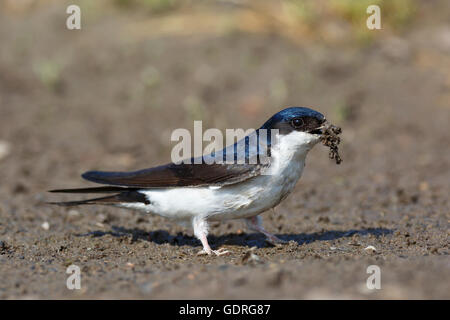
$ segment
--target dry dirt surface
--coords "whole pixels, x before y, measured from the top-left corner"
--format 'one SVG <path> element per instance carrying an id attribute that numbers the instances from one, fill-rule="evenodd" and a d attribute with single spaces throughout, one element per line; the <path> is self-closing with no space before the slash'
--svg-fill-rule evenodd
<path id="1" fill-rule="evenodd" d="M 24 13 L 0 12 L 0 245 L 0 299 L 74 298 L 281 299 L 351 298 L 378 299 L 450 298 L 449 222 L 450 218 L 450 48 L 449 5 L 441 0 L 441 6 L 421 13 L 412 26 L 395 35 L 382 31 L 370 44 L 328 43 L 312 38 L 295 43 L 273 34 L 231 32 L 217 36 L 193 33 L 181 36 L 146 36 L 129 27 L 144 16 L 131 10 L 126 16 L 114 10 L 86 14 L 82 31 L 65 30 L 65 6 L 52 2 Z M 195 255 L 202 248 L 191 231 L 158 217 L 110 207 L 90 206 L 67 208 L 48 205 L 46 201 L 74 199 L 68 195 L 47 194 L 46 189 L 92 186 L 79 177 L 86 170 L 133 170 L 169 162 L 171 149 L 170 134 L 175 128 L 193 128 L 193 120 L 203 120 L 203 128 L 255 128 L 286 105 L 310 106 L 326 115 L 327 119 L 343 128 L 340 152 L 344 162 L 338 166 L 328 156 L 329 149 L 319 144 L 309 154 L 304 174 L 292 194 L 274 210 L 263 214 L 264 227 L 289 243 L 275 247 L 265 242 L 263 236 L 249 232 L 240 220 L 212 224 L 209 240 L 213 248 L 225 248 L 233 254 L 221 257 Z M 81 268 L 81 290 L 66 289 L 66 268 L 73 264 Z M 370 264 L 381 268 L 381 289 L 368 290 L 366 283 Z"/>

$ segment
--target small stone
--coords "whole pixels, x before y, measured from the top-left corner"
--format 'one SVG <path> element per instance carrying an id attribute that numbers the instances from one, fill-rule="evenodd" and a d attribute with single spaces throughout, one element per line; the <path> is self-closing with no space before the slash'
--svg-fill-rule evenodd
<path id="1" fill-rule="evenodd" d="M 9 155 L 10 151 L 11 148 L 9 143 L 5 141 L 0 141 L 0 160 L 1 160 L 7 156 Z"/>
<path id="2" fill-rule="evenodd" d="M 104 223 L 108 222 L 109 218 L 106 214 L 101 213 L 96 216 L 98 217 L 96 217 L 98 222 L 100 223 Z"/>
<path id="3" fill-rule="evenodd" d="M 68 215 L 72 217 L 76 217 L 80 215 L 79 211 L 75 210 L 76 209 L 71 209 L 70 211 L 69 209 Z"/>
<path id="4" fill-rule="evenodd" d="M 149 281 L 151 282 L 147 282 L 140 285 L 139 286 L 141 293 L 146 294 L 150 294 L 156 289 L 161 286 L 159 282 L 153 282 Z"/>
<path id="5" fill-rule="evenodd" d="M 376 253 L 377 251 L 375 247 L 373 246 L 369 246 L 364 249 L 367 253 L 372 254 Z"/>
<path id="6" fill-rule="evenodd" d="M 330 219 L 329 218 L 325 216 L 326 217 L 320 216 L 317 220 L 317 222 L 328 223 L 330 222 Z"/>
<path id="7" fill-rule="evenodd" d="M 190 273 L 192 274 L 188 274 L 187 277 L 189 280 L 194 280 L 195 278 L 194 274 Z"/>
<path id="8" fill-rule="evenodd" d="M 430 250 L 431 253 L 434 254 L 438 254 L 439 252 L 439 248 L 437 247 L 432 247 Z"/>
<path id="9" fill-rule="evenodd" d="M 41 227 L 45 230 L 48 231 L 50 227 L 50 225 L 47 221 L 43 223 L 42 223 Z"/>
<path id="10" fill-rule="evenodd" d="M 252 263 L 252 264 L 256 263 L 260 263 L 262 262 L 260 257 L 253 253 L 254 250 L 256 250 L 256 247 L 252 247 L 251 249 L 246 252 L 245 253 L 242 257 L 241 259 L 241 263 L 244 264 Z"/>
<path id="11" fill-rule="evenodd" d="M 8 245 L 5 241 L 1 241 L 0 239 L 0 252 L 6 251 L 8 249 Z"/>

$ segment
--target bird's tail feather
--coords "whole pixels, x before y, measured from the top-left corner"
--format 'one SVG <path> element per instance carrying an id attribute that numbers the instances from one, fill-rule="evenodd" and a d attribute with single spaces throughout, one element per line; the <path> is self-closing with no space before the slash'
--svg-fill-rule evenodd
<path id="1" fill-rule="evenodd" d="M 110 196 L 95 198 L 83 200 L 72 201 L 56 202 L 48 202 L 48 204 L 64 206 L 71 206 L 84 205 L 105 204 L 115 204 L 120 203 L 126 201 L 119 201 L 119 195 L 112 195 L 114 196 Z"/>
<path id="2" fill-rule="evenodd" d="M 106 204 L 110 205 L 126 203 L 142 203 L 147 205 L 151 203 L 144 194 L 133 189 L 125 189 L 126 191 L 121 192 L 113 195 L 102 197 L 83 200 L 70 201 L 60 202 L 47 202 L 50 204 L 65 206 L 90 205 L 101 204 Z M 52 192 L 71 192 L 80 193 L 80 190 L 84 189 L 68 189 L 66 190 L 57 190 Z M 98 190 L 93 192 L 99 192 Z M 111 190 L 107 192 L 112 192 Z M 121 190 L 124 190 L 122 187 Z"/>

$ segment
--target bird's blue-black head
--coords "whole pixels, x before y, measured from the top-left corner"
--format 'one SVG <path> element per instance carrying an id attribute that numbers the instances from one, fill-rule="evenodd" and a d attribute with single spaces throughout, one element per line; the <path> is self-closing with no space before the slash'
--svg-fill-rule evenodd
<path id="1" fill-rule="evenodd" d="M 326 120 L 322 114 L 309 108 L 303 107 L 289 107 L 273 115 L 269 120 L 265 122 L 261 129 L 278 129 L 280 134 L 284 135 L 294 131 L 300 131 L 315 134 L 322 134 L 320 128 Z"/>

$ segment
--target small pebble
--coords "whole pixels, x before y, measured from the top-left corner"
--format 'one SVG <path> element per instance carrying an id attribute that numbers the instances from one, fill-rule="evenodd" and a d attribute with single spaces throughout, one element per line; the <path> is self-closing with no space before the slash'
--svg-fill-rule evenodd
<path id="1" fill-rule="evenodd" d="M 79 211 L 75 210 L 76 209 L 71 209 L 70 211 L 69 209 L 68 215 L 72 217 L 76 217 L 80 215 Z"/>
<path id="2" fill-rule="evenodd" d="M 10 151 L 11 148 L 9 143 L 5 141 L 0 141 L 0 160 L 1 160 L 7 156 L 9 155 Z"/>
<path id="3" fill-rule="evenodd" d="M 257 248 L 255 247 L 253 247 L 249 250 L 242 256 L 241 261 L 242 264 L 253 263 L 258 263 L 262 262 L 260 257 L 253 253 Z"/>
<path id="4" fill-rule="evenodd" d="M 373 246 L 369 246 L 364 249 L 364 250 L 369 253 L 372 254 L 376 252 L 377 251 L 375 247 Z"/>
<path id="5" fill-rule="evenodd" d="M 188 274 L 187 277 L 189 280 L 194 280 L 195 278 L 194 274 Z"/>
<path id="6" fill-rule="evenodd" d="M 45 231 L 49 230 L 50 226 L 48 222 L 47 221 L 43 223 L 42 223 L 41 227 L 45 230 L 47 230 Z"/>

